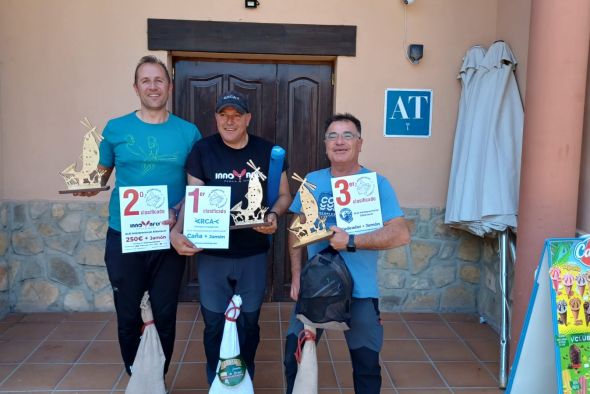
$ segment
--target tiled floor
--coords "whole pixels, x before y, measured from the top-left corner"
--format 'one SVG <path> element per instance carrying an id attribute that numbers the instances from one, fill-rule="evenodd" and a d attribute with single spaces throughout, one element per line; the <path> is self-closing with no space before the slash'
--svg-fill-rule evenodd
<path id="1" fill-rule="evenodd" d="M 33 314 L 13 314 L 0 321 L 0 393 L 122 393 L 128 381 L 121 363 L 116 334 L 116 322 L 114 313 L 37 313 Z M 384 313 L 382 317 L 385 334 L 385 343 L 381 354 L 383 386 L 382 393 L 416 394 L 461 393 L 502 393 L 497 388 L 498 359 L 499 349 L 497 335 L 486 325 L 479 324 L 475 316 L 458 314 L 430 314 Z M 204 356 L 202 348 L 203 321 L 197 304 L 181 304 L 179 308 L 176 346 L 171 367 L 166 379 L 173 393 L 207 393 L 207 386 L 204 371 Z M 261 342 L 257 356 L 257 373 L 254 382 L 256 393 L 265 394 L 284 393 L 284 382 L 282 368 L 283 336 L 293 303 L 269 303 L 264 305 L 261 317 Z M 352 372 L 346 345 L 342 333 L 330 331 L 318 345 L 320 394 L 352 394 Z"/>

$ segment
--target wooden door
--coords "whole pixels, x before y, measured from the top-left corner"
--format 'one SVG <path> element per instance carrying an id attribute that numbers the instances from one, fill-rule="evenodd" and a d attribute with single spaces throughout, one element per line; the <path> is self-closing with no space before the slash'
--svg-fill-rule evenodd
<path id="1" fill-rule="evenodd" d="M 247 96 L 252 116 L 249 132 L 272 141 L 286 149 L 290 176 L 294 171 L 301 175 L 327 165 L 323 145 L 323 122 L 332 112 L 332 64 L 252 63 L 175 59 L 175 73 L 174 114 L 195 123 L 204 137 L 217 133 L 214 116 L 216 99 L 229 88 Z M 277 232 L 274 236 L 268 264 L 266 301 L 285 301 L 289 299 L 290 269 L 286 240 L 286 226 L 290 221 L 290 216 L 281 218 Z M 182 301 L 198 300 L 197 257 L 189 259 L 180 296 Z M 295 193 L 299 184 L 291 181 L 291 192 Z"/>

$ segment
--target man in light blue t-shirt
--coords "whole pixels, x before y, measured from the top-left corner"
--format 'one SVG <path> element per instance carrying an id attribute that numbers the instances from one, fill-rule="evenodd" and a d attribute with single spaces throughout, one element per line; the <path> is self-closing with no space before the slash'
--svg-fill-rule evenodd
<path id="1" fill-rule="evenodd" d="M 330 167 L 306 175 L 306 180 L 316 186 L 312 193 L 318 205 L 320 217 L 326 217 L 326 226 L 336 232 L 330 239 L 308 245 L 307 249 L 309 260 L 329 245 L 340 252 L 351 274 L 354 283 L 351 310 L 350 330 L 344 332 L 352 361 L 355 394 L 379 394 L 381 385 L 379 355 L 383 342 L 383 328 L 380 322 L 378 304 L 377 266 L 378 250 L 394 248 L 410 243 L 410 233 L 394 191 L 386 178 L 377 173 L 377 178 L 383 223 L 383 227 L 374 231 L 354 236 L 337 227 L 336 222 L 331 184 L 331 178 L 372 172 L 360 165 L 358 160 L 362 145 L 361 122 L 351 114 L 336 114 L 326 121 L 325 141 L 326 153 L 330 163 Z M 295 357 L 298 335 L 304 326 L 292 313 L 285 346 L 285 372 L 287 383 L 287 393 L 291 394 L 297 371 L 297 364 Z M 298 239 L 290 232 L 289 239 L 292 278 L 290 295 L 294 300 L 298 300 L 300 285 L 301 261 L 301 250 L 291 247 Z M 301 213 L 301 200 L 298 192 L 289 209 L 295 213 Z"/>
<path id="2" fill-rule="evenodd" d="M 154 320 L 166 359 L 163 374 L 167 372 L 174 346 L 177 308 L 179 290 L 185 267 L 186 258 L 180 255 L 173 249 L 128 253 L 122 254 L 119 188 L 132 186 L 167 185 L 169 209 L 169 225 L 174 226 L 185 190 L 186 178 L 184 167 L 186 159 L 194 144 L 201 136 L 196 126 L 168 112 L 166 105 L 172 89 L 170 76 L 164 63 L 153 56 L 144 56 L 135 69 L 134 89 L 140 100 L 140 109 L 108 122 L 103 132 L 104 139 L 101 143 L 98 170 L 106 171 L 102 179 L 105 184 L 116 167 L 116 180 L 109 204 L 109 226 L 106 239 L 105 260 L 109 277 L 112 287 L 117 315 L 119 344 L 127 373 L 132 375 L 132 366 L 139 346 L 143 323 L 140 311 L 140 302 L 145 291 L 149 291 Z M 95 195 L 95 192 L 76 193 L 85 196 Z"/>

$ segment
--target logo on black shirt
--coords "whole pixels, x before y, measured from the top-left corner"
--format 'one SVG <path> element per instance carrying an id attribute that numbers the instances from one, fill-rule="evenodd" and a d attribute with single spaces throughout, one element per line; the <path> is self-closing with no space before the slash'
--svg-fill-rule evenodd
<path id="1" fill-rule="evenodd" d="M 241 182 L 244 177 L 244 180 L 249 180 L 251 176 L 252 172 L 247 172 L 245 168 L 239 171 L 237 170 L 232 170 L 232 172 L 226 172 L 228 173 L 220 172 L 216 172 L 214 178 L 217 180 L 221 180 L 234 181 Z"/>

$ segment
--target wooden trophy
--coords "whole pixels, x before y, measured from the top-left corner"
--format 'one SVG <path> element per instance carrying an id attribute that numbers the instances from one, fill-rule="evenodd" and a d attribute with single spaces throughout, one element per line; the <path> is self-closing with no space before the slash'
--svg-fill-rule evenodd
<path id="1" fill-rule="evenodd" d="M 83 143 L 82 154 L 80 155 L 81 167 L 78 171 L 76 161 L 59 173 L 64 179 L 67 189 L 58 191 L 60 194 L 84 192 L 104 191 L 110 189 L 110 186 L 103 186 L 101 182 L 105 171 L 99 171 L 97 167 L 99 160 L 99 144 L 104 138 L 96 131 L 96 127 L 93 127 L 87 118 L 80 122 L 89 130 L 85 135 Z"/>
<path id="2" fill-rule="evenodd" d="M 251 159 L 246 163 L 254 170 L 249 179 L 248 186 L 248 190 L 246 194 L 247 205 L 244 209 L 242 206 L 243 204 L 241 200 L 229 210 L 234 223 L 234 225 L 230 226 L 230 230 L 260 226 L 268 226 L 272 224 L 265 221 L 265 217 L 268 207 L 262 207 L 263 191 L 261 181 L 266 180 L 266 177 L 254 163 Z"/>
<path id="3" fill-rule="evenodd" d="M 292 247 L 298 248 L 314 242 L 320 241 L 330 237 L 334 232 L 326 228 L 326 217 L 319 217 L 319 212 L 318 205 L 311 191 L 316 189 L 316 186 L 295 173 L 292 178 L 300 182 L 299 192 L 303 214 L 296 217 L 289 229 L 299 240 Z M 304 218 L 303 222 L 300 220 Z"/>

